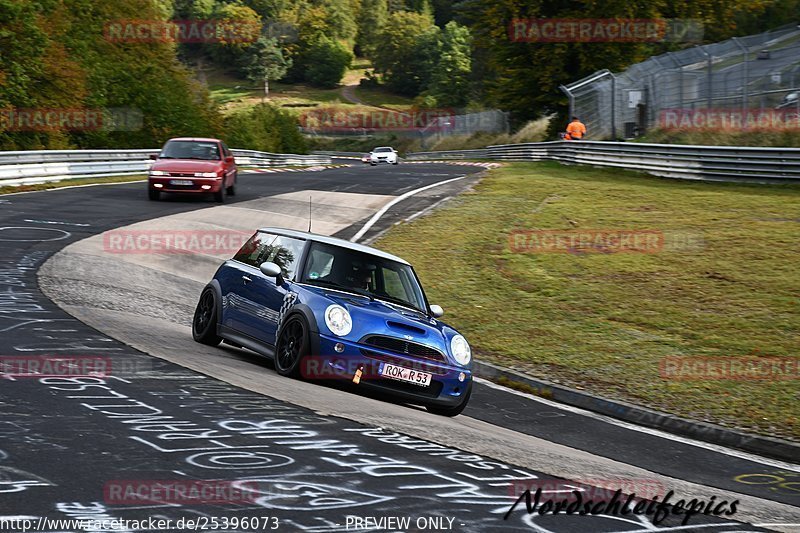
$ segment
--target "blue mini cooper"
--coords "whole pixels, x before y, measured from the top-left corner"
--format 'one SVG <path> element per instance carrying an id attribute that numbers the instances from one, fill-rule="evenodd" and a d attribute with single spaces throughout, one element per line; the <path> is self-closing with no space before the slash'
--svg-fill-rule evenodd
<path id="1" fill-rule="evenodd" d="M 413 268 L 403 259 L 370 247 L 316 234 L 276 228 L 263 228 L 255 233 L 235 256 L 220 266 L 210 283 L 204 288 L 194 315 L 192 328 L 195 341 L 212 346 L 224 342 L 273 358 L 276 370 L 281 375 L 315 380 L 327 378 L 345 380 L 358 386 L 380 391 L 405 402 L 423 405 L 432 413 L 448 416 L 459 415 L 467 405 L 472 390 L 471 349 L 465 338 L 437 318 L 444 314 L 440 306 L 429 305 Z"/>

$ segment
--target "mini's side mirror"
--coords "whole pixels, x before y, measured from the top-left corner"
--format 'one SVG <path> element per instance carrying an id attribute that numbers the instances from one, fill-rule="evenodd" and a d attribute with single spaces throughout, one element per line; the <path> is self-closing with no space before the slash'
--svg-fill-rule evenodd
<path id="1" fill-rule="evenodd" d="M 149 159 L 154 160 L 158 159 L 158 154 L 150 154 L 149 157 Z"/>
<path id="2" fill-rule="evenodd" d="M 260 265 L 260 269 L 263 274 L 269 277 L 274 277 L 276 278 L 282 274 L 281 269 L 276 263 L 272 262 L 265 262 Z"/>
<path id="3" fill-rule="evenodd" d="M 233 164 L 235 162 L 235 158 L 233 156 L 229 156 L 225 158 L 225 162 L 229 164 Z"/>
<path id="4" fill-rule="evenodd" d="M 444 312 L 443 308 L 441 306 L 437 305 L 430 305 L 429 310 L 430 308 L 431 315 L 436 318 L 443 316 Z"/>

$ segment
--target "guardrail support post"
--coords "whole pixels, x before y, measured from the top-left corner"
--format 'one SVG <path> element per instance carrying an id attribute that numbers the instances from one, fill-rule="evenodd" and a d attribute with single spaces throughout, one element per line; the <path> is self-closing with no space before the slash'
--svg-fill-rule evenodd
<path id="1" fill-rule="evenodd" d="M 611 79 L 611 137 L 612 141 L 617 141 L 616 124 L 616 92 L 617 80 L 616 76 L 612 73 L 610 73 Z"/>

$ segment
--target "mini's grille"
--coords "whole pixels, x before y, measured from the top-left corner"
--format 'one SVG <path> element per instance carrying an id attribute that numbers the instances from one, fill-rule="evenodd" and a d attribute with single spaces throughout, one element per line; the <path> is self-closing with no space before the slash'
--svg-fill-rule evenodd
<path id="1" fill-rule="evenodd" d="M 425 345 L 393 337 L 375 335 L 364 338 L 362 343 L 396 353 L 418 357 L 435 361 L 443 362 L 447 361 L 440 351 Z"/>

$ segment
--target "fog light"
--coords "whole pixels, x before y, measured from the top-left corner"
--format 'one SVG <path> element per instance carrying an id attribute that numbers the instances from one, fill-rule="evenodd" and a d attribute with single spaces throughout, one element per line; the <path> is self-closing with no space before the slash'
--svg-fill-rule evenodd
<path id="1" fill-rule="evenodd" d="M 338 353 L 342 353 L 344 350 L 344 345 L 341 343 L 336 343 L 334 346 L 334 350 Z"/>
<path id="2" fill-rule="evenodd" d="M 466 376 L 464 372 L 461 372 L 458 377 L 458 379 L 460 382 L 464 382 L 466 378 Z"/>
<path id="3" fill-rule="evenodd" d="M 163 184 L 157 183 L 152 185 L 156 188 L 163 188 Z"/>
<path id="4" fill-rule="evenodd" d="M 201 189 L 206 190 L 207 190 L 211 189 L 211 185 L 203 185 L 202 184 Z"/>

